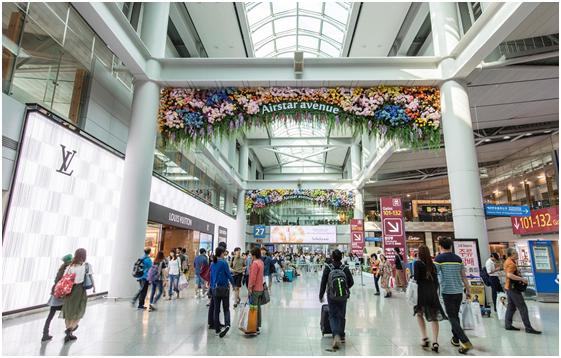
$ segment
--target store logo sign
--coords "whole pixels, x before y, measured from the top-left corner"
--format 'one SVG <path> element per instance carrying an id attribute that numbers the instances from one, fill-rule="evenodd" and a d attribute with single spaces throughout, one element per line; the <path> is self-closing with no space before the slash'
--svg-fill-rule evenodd
<path id="1" fill-rule="evenodd" d="M 73 170 L 69 172 L 69 168 L 74 157 L 77 152 L 74 150 L 71 151 L 66 149 L 65 145 L 61 144 L 60 144 L 62 151 L 62 163 L 60 169 L 56 170 L 57 172 L 70 176 L 72 175 L 74 170 Z"/>

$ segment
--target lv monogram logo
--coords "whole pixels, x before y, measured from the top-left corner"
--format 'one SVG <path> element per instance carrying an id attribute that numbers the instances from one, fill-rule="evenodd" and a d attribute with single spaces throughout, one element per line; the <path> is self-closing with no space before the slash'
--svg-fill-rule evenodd
<path id="1" fill-rule="evenodd" d="M 62 151 L 62 163 L 60 169 L 56 170 L 57 172 L 70 176 L 73 174 L 73 170 L 69 172 L 68 171 L 70 165 L 74 157 L 77 152 L 75 150 L 69 151 L 71 150 L 66 150 L 66 148 L 64 145 L 60 144 Z"/>

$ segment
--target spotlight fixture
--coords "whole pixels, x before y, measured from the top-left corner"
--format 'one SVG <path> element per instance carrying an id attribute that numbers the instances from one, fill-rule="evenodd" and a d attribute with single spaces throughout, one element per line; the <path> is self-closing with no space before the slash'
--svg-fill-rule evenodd
<path id="1" fill-rule="evenodd" d="M 491 142 L 491 139 L 489 138 L 487 138 L 483 141 L 487 142 Z"/>
<path id="2" fill-rule="evenodd" d="M 530 136 L 534 133 L 529 132 L 524 135 L 526 136 Z"/>
<path id="3" fill-rule="evenodd" d="M 507 135 L 508 136 L 504 136 L 503 139 L 506 140 L 510 139 L 511 137 Z"/>

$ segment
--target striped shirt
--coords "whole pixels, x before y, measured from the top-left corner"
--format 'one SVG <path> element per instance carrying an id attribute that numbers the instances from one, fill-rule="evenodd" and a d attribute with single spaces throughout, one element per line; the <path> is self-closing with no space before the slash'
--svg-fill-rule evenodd
<path id="1" fill-rule="evenodd" d="M 464 289 L 461 272 L 464 267 L 462 259 L 457 255 L 451 252 L 443 253 L 437 255 L 434 261 L 438 275 L 442 294 L 459 294 L 463 293 Z"/>

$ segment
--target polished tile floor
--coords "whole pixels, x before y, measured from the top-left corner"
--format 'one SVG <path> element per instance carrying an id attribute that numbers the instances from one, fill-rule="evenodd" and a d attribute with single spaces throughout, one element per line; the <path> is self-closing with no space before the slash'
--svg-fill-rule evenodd
<path id="1" fill-rule="evenodd" d="M 247 356 L 264 355 L 437 355 L 429 351 L 424 351 L 419 345 L 420 338 L 411 308 L 406 303 L 403 294 L 399 293 L 388 299 L 373 295 L 374 287 L 370 277 L 364 276 L 365 286 L 361 286 L 360 277 L 356 276 L 357 283 L 352 290 L 352 296 L 347 307 L 347 343 L 343 349 L 335 353 L 326 351 L 332 340 L 328 337 L 322 338 L 319 327 L 320 304 L 318 300 L 319 274 L 310 273 L 296 279 L 293 283 L 279 283 L 272 286 L 272 302 L 263 308 L 264 317 L 263 332 L 260 336 L 245 338 L 235 326 L 222 340 L 206 328 L 207 309 L 205 300 L 196 300 L 190 286 L 185 298 L 169 301 L 161 301 L 157 312 L 136 311 L 129 303 L 98 300 L 90 303 L 85 316 L 76 333 L 78 340 L 65 345 L 63 341 L 64 325 L 62 319 L 54 318 L 51 328 L 52 342 L 41 343 L 40 339 L 46 312 L 31 314 L 23 317 L 3 319 L 2 344 L 3 355 L 239 355 Z M 468 355 L 527 355 L 532 356 L 559 355 L 559 304 L 530 302 L 528 304 L 534 326 L 544 331 L 543 335 L 535 336 L 520 332 L 508 332 L 503 329 L 503 323 L 495 318 L 484 318 L 485 337 L 472 337 L 475 348 Z M 449 322 L 441 323 L 441 355 L 460 355 L 448 342 L 451 336 Z M 232 322 L 237 328 L 238 312 L 232 309 Z"/>

